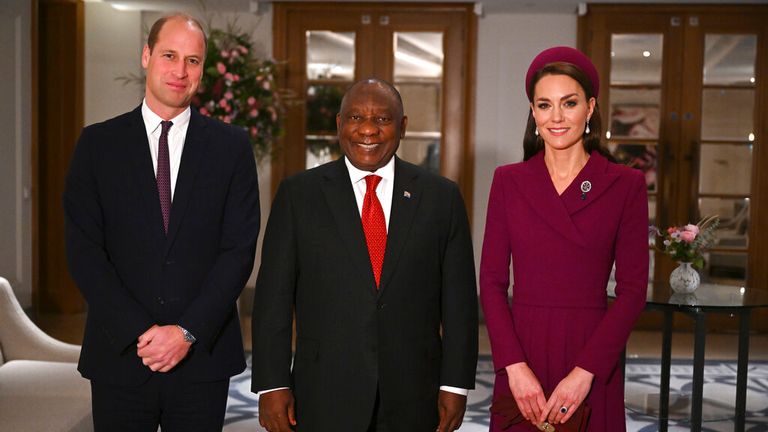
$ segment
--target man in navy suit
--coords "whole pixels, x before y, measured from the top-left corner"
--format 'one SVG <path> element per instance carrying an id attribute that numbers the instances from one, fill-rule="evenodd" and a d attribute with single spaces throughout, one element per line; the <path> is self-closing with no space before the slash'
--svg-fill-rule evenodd
<path id="1" fill-rule="evenodd" d="M 252 269 L 260 218 L 256 167 L 246 132 L 206 117 L 189 108 L 202 77 L 206 48 L 205 34 L 197 20 L 177 13 L 160 19 L 153 25 L 140 59 L 146 71 L 145 101 L 133 111 L 82 130 L 67 177 L 64 198 L 67 252 L 70 271 L 89 306 L 79 370 L 84 377 L 91 380 L 94 424 L 97 431 L 156 431 L 159 424 L 163 431 L 210 431 L 222 428 L 230 377 L 244 370 L 245 364 L 236 301 Z"/>
<path id="2" fill-rule="evenodd" d="M 267 226 L 255 296 L 253 320 L 253 373 L 252 390 L 259 393 L 260 423 L 270 432 L 286 432 L 295 427 L 299 432 L 349 431 L 354 432 L 446 432 L 456 430 L 462 422 L 468 388 L 473 389 L 477 356 L 477 306 L 473 254 L 464 202 L 455 184 L 394 156 L 407 125 L 399 92 L 387 82 L 371 78 L 354 84 L 345 95 L 337 119 L 339 141 L 345 157 L 286 179 L 277 192 Z M 296 352 L 291 362 L 292 314 L 295 312 Z"/>

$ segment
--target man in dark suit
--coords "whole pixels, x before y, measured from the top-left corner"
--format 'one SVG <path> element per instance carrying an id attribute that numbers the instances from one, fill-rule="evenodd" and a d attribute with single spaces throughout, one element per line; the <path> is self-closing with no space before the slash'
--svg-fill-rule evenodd
<path id="1" fill-rule="evenodd" d="M 244 370 L 245 364 L 236 301 L 251 271 L 260 221 L 257 177 L 254 159 L 245 131 L 202 116 L 188 106 L 201 81 L 206 46 L 205 35 L 198 21 L 179 13 L 161 19 L 153 25 L 142 53 L 142 64 L 146 71 L 146 92 L 143 104 L 133 111 L 83 130 L 72 159 L 64 193 L 67 251 L 70 271 L 89 307 L 79 368 L 82 375 L 91 380 L 94 424 L 97 431 L 156 431 L 159 423 L 164 431 L 210 431 L 222 428 L 230 377 Z"/>
<path id="2" fill-rule="evenodd" d="M 477 356 L 477 307 L 473 254 L 464 202 L 456 185 L 394 156 L 407 125 L 399 93 L 387 82 L 371 79 L 355 83 L 345 95 L 337 119 L 339 140 L 346 157 L 286 179 L 279 187 L 268 223 L 254 301 L 253 328 L 253 391 L 259 393 L 260 423 L 270 432 L 289 431 L 401 432 L 453 431 L 460 426 L 466 406 L 467 389 L 473 388 Z M 292 317 L 295 310 L 296 352 L 291 367 Z"/>

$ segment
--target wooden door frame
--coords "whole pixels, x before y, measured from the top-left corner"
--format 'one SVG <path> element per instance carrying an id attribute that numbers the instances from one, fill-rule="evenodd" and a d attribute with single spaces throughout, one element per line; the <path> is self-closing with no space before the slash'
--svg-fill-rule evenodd
<path id="1" fill-rule="evenodd" d="M 450 147 L 444 144 L 441 154 L 441 171 L 458 184 L 463 195 L 467 210 L 471 218 L 473 191 L 474 160 L 475 85 L 476 63 L 477 20 L 471 3 L 321 3 L 299 2 L 274 2 L 273 7 L 273 56 L 281 66 L 277 77 L 278 83 L 282 88 L 293 89 L 300 87 L 296 81 L 304 78 L 283 66 L 293 59 L 289 59 L 289 21 L 308 13 L 317 15 L 323 12 L 334 11 L 338 13 L 370 13 L 374 21 L 381 14 L 450 12 L 463 16 L 465 32 L 460 35 L 464 48 L 461 58 L 460 89 L 456 90 L 461 96 L 460 100 L 444 106 L 442 127 L 445 140 L 447 131 L 445 117 L 448 110 L 461 114 L 464 120 L 462 125 L 452 125 L 455 129 L 451 138 L 455 144 Z M 303 118 L 295 113 L 286 120 L 285 130 L 301 131 L 302 140 L 289 142 L 284 137 L 280 139 L 278 151 L 271 161 L 271 187 L 272 197 L 276 193 L 277 187 L 282 179 L 304 169 Z M 356 66 L 377 61 L 377 57 L 361 58 L 356 57 Z M 298 108 L 288 102 L 287 110 L 304 110 L 302 103 Z M 392 66 L 388 65 L 389 76 L 382 78 L 392 80 Z M 396 25 L 398 29 L 408 26 Z"/>
<path id="2" fill-rule="evenodd" d="M 756 84 L 754 129 L 757 135 L 753 150 L 750 216 L 747 286 L 751 289 L 768 291 L 768 206 L 768 172 L 757 168 L 768 166 L 768 120 L 757 113 L 768 113 L 768 86 L 765 82 L 768 78 L 768 26 L 757 32 L 756 76 L 761 77 Z M 693 15 L 718 22 L 723 16 L 741 14 L 751 18 L 756 15 L 768 18 L 768 5 L 668 5 L 594 4 L 589 6 L 589 13 L 578 18 L 578 47 L 589 55 L 596 32 L 606 31 L 610 24 L 616 25 L 622 20 L 631 20 L 623 29 L 638 29 L 637 33 L 659 33 L 642 22 L 642 16 L 680 16 L 682 21 Z M 691 147 L 691 137 L 700 137 L 700 130 L 693 130 L 693 125 L 681 125 L 679 120 L 674 123 L 670 118 L 670 109 L 674 106 L 678 113 L 678 118 L 682 117 L 681 110 L 691 105 L 691 100 L 701 100 L 701 83 L 697 81 L 692 85 L 683 85 L 683 75 L 673 70 L 667 70 L 662 78 L 662 86 L 668 85 L 664 81 L 676 83 L 670 91 L 676 94 L 662 99 L 659 145 L 665 137 L 670 142 L 669 128 L 679 128 L 675 133 L 681 144 L 665 158 L 660 158 L 659 163 L 666 159 L 668 164 L 696 156 Z M 686 193 L 680 192 L 671 204 L 671 212 L 657 211 L 657 225 L 664 226 L 677 222 L 669 219 L 671 214 L 690 216 L 693 188 L 689 188 Z M 681 52 L 687 36 L 681 24 L 681 42 L 676 46 L 665 42 L 664 65 L 668 65 L 670 61 L 676 61 L 681 65 L 688 53 Z M 672 181 L 681 182 L 692 179 L 692 167 L 688 166 L 679 171 L 676 178 L 663 179 L 659 193 L 671 193 Z M 751 328 L 761 331 L 768 331 L 768 310 L 763 309 L 756 311 Z M 639 328 L 660 328 L 660 320 L 647 317 L 639 321 Z M 735 324 L 724 318 L 712 320 L 711 327 L 721 328 L 735 328 Z M 656 265 L 672 262 L 665 256 L 657 253 Z M 608 76 L 609 68 L 600 66 L 600 76 Z M 601 96 L 601 105 L 607 108 L 607 92 Z M 732 32 L 744 31 L 744 27 L 736 25 Z M 691 328 L 687 324 L 675 328 Z"/>

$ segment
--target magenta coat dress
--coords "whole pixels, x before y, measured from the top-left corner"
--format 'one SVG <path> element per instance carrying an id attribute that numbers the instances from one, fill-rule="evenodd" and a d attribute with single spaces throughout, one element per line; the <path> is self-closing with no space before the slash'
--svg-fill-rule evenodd
<path id="1" fill-rule="evenodd" d="M 587 402 L 593 407 L 588 429 L 592 432 L 625 431 L 623 372 L 620 367 L 620 357 L 632 328 L 645 303 L 648 275 L 648 210 L 646 186 L 642 172 L 610 162 L 597 152 L 593 152 L 586 165 L 563 193 L 558 195 L 548 173 L 542 151 L 525 162 L 499 167 L 495 173 L 490 193 L 480 272 L 480 294 L 491 345 L 496 376 L 494 394 L 510 394 L 505 367 L 516 362 L 526 362 L 536 375 L 545 391 L 550 393 L 576 365 L 596 375 Z M 616 300 L 608 308 L 606 288 L 615 260 Z M 510 285 L 510 258 L 513 266 L 514 283 L 510 303 L 507 298 Z M 501 431 L 498 418 L 491 417 L 491 431 Z M 587 180 L 592 188 L 582 196 L 581 184 Z M 527 426 L 515 425 L 508 431 L 530 430 Z"/>

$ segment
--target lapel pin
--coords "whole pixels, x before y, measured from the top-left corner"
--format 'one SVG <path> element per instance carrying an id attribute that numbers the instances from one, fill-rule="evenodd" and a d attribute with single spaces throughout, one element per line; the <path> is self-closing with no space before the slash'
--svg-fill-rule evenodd
<path id="1" fill-rule="evenodd" d="M 582 193 L 581 197 L 582 201 L 586 199 L 586 194 L 591 190 L 592 186 L 590 181 L 586 180 L 581 183 L 581 184 L 580 188 Z"/>
<path id="2" fill-rule="evenodd" d="M 411 197 L 411 193 L 408 191 L 404 191 L 403 196 L 408 199 L 412 198 Z"/>

